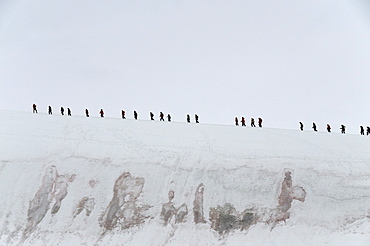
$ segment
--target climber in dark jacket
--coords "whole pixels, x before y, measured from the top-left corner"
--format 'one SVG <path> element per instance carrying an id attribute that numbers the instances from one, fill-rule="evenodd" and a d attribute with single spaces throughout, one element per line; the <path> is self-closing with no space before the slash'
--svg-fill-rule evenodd
<path id="1" fill-rule="evenodd" d="M 313 121 L 313 126 L 312 127 L 315 132 L 317 132 L 317 128 L 315 123 Z"/>
<path id="2" fill-rule="evenodd" d="M 241 119 L 242 126 L 246 126 L 245 123 L 245 118 L 243 116 Z"/>
<path id="3" fill-rule="evenodd" d="M 199 117 L 196 113 L 195 115 L 195 122 L 198 123 L 199 123 Z"/>
<path id="4" fill-rule="evenodd" d="M 345 127 L 342 123 L 340 130 L 341 128 L 341 133 L 344 134 L 345 134 L 346 125 Z"/>
<path id="5" fill-rule="evenodd" d="M 258 118 L 258 123 L 259 127 L 262 127 L 262 118 Z"/>
<path id="6" fill-rule="evenodd" d="M 257 127 L 255 126 L 255 122 L 254 118 L 251 118 L 251 127 Z"/>
<path id="7" fill-rule="evenodd" d="M 328 123 L 327 125 L 327 130 L 330 134 L 331 130 L 331 127 Z"/>
<path id="8" fill-rule="evenodd" d="M 364 135 L 364 127 L 362 126 L 360 126 L 360 134 L 363 135 Z"/>
<path id="9" fill-rule="evenodd" d="M 37 108 L 36 104 L 33 104 L 33 113 L 37 113 Z"/>

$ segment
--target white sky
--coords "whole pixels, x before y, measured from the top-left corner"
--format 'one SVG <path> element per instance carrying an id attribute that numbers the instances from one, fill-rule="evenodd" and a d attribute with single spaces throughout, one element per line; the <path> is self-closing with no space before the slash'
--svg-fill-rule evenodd
<path id="1" fill-rule="evenodd" d="M 263 117 L 265 127 L 298 129 L 298 121 L 305 122 L 305 130 L 311 130 L 312 121 L 316 122 L 320 131 L 324 131 L 327 122 L 331 124 L 334 132 L 339 132 L 339 124 L 346 124 L 349 132 L 358 133 L 360 125 L 370 125 L 370 8 L 365 1 L 213 1 L 117 1 L 65 0 L 61 1 L 39 0 L 34 1 L 0 0 L 0 109 L 10 110 L 31 111 L 32 103 L 37 103 L 39 111 L 46 113 L 48 104 L 56 111 L 62 106 L 71 108 L 74 115 L 83 115 L 85 108 L 89 108 L 91 116 L 98 116 L 100 108 L 104 109 L 107 117 L 119 118 L 121 109 L 127 110 L 128 118 L 132 118 L 132 111 L 137 109 L 140 119 L 149 119 L 149 111 L 153 111 L 157 119 L 159 112 L 171 113 L 174 121 L 186 121 L 186 114 L 199 114 L 201 123 L 233 124 L 235 116 L 246 116 L 248 124 L 250 117 Z"/>

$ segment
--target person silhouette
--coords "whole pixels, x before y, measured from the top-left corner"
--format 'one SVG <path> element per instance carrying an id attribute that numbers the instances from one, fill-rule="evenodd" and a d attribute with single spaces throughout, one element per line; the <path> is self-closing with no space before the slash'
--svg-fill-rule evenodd
<path id="1" fill-rule="evenodd" d="M 327 130 L 330 134 L 331 130 L 331 127 L 328 123 L 327 125 Z"/>
<path id="2" fill-rule="evenodd" d="M 245 118 L 243 116 L 241 119 L 242 126 L 246 126 L 245 123 Z"/>
<path id="3" fill-rule="evenodd" d="M 360 134 L 363 135 L 364 135 L 364 127 L 362 126 L 360 126 Z"/>
<path id="4" fill-rule="evenodd" d="M 258 123 L 259 127 L 262 127 L 262 118 L 258 118 Z"/>
<path id="5" fill-rule="evenodd" d="M 255 126 L 255 122 L 254 118 L 251 118 L 251 127 L 257 127 Z"/>
<path id="6" fill-rule="evenodd" d="M 315 132 L 317 132 L 317 128 L 315 123 L 313 121 L 313 126 L 312 127 Z"/>
<path id="7" fill-rule="evenodd" d="M 33 104 L 33 113 L 39 113 L 37 112 L 37 108 L 36 104 Z"/>

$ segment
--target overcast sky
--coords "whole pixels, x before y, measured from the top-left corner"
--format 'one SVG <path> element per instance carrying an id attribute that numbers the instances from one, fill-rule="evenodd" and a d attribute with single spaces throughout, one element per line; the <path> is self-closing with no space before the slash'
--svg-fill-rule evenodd
<path id="1" fill-rule="evenodd" d="M 140 119 L 149 119 L 149 110 L 158 116 L 159 112 L 171 113 L 174 121 L 186 121 L 186 114 L 199 114 L 201 123 L 224 124 L 233 125 L 235 116 L 250 118 L 263 117 L 265 127 L 298 129 L 298 121 L 305 122 L 305 130 L 311 130 L 312 122 L 316 122 L 320 131 L 324 131 L 328 122 L 337 133 L 341 123 L 346 124 L 349 132 L 358 133 L 360 125 L 370 125 L 370 9 L 365 1 L 269 1 L 257 0 L 210 1 L 188 0 L 141 1 L 41 0 L 30 1 L 12 0 L 0 0 L 0 110 L 32 111 L 32 103 L 36 103 L 40 112 L 46 113 L 48 104 L 57 112 L 61 106 L 70 107 L 73 115 L 83 115 L 85 107 L 89 109 L 92 116 L 97 116 L 100 108 L 104 109 L 107 117 L 119 118 L 121 109 L 126 110 L 128 118 L 132 118 L 132 111 L 137 109 Z"/>

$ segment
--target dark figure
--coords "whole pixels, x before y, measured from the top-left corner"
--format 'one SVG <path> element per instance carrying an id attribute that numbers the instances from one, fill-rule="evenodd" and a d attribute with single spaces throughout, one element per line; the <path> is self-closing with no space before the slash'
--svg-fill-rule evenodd
<path id="1" fill-rule="evenodd" d="M 299 122 L 300 126 L 300 130 L 303 131 L 303 128 L 304 126 L 302 122 Z"/>
<path id="2" fill-rule="evenodd" d="M 187 122 L 190 123 L 190 115 L 188 113 L 187 118 Z"/>
<path id="3" fill-rule="evenodd" d="M 33 113 L 39 113 L 37 112 L 37 108 L 36 104 L 33 104 Z"/>
<path id="4" fill-rule="evenodd" d="M 243 116 L 241 120 L 242 126 L 246 126 L 245 123 L 245 118 Z"/>
<path id="5" fill-rule="evenodd" d="M 346 126 L 342 125 L 341 124 L 341 128 L 339 129 L 341 129 L 341 133 L 344 134 L 345 134 L 345 132 Z"/>
<path id="6" fill-rule="evenodd" d="M 255 122 L 254 118 L 251 118 L 251 127 L 257 127 L 255 126 Z"/>
<path id="7" fill-rule="evenodd" d="M 315 123 L 313 121 L 313 126 L 312 127 L 315 132 L 317 132 L 317 128 Z"/>
<path id="8" fill-rule="evenodd" d="M 160 112 L 160 121 L 164 121 L 164 116 L 163 112 Z"/>
<path id="9" fill-rule="evenodd" d="M 169 113 L 167 116 L 168 122 L 171 122 L 171 115 Z"/>
<path id="10" fill-rule="evenodd" d="M 262 118 L 258 118 L 258 123 L 259 127 L 262 127 Z"/>
<path id="11" fill-rule="evenodd" d="M 67 108 L 68 116 L 71 116 L 71 112 L 70 108 Z"/>
<path id="12" fill-rule="evenodd" d="M 154 121 L 154 115 L 151 111 L 150 113 L 150 117 L 151 121 Z"/>
<path id="13" fill-rule="evenodd" d="M 122 119 L 126 119 L 125 115 L 125 111 L 123 109 L 122 111 L 121 109 Z"/>
<path id="14" fill-rule="evenodd" d="M 360 134 L 363 135 L 364 135 L 364 127 L 362 126 L 360 126 Z"/>
<path id="15" fill-rule="evenodd" d="M 63 114 L 64 116 L 64 108 L 62 106 L 60 110 L 62 116 Z"/>
<path id="16" fill-rule="evenodd" d="M 52 107 L 50 106 L 48 106 L 48 114 L 51 115 L 52 113 Z"/>
<path id="17" fill-rule="evenodd" d="M 235 125 L 238 126 L 239 126 L 238 122 L 238 118 L 236 116 L 235 119 Z"/>
<path id="18" fill-rule="evenodd" d="M 102 108 L 99 113 L 100 113 L 100 117 L 103 118 L 104 118 L 104 112 Z"/>
<path id="19" fill-rule="evenodd" d="M 196 123 L 199 123 L 199 117 L 196 113 L 195 115 L 195 119 Z"/>
<path id="20" fill-rule="evenodd" d="M 327 130 L 330 134 L 331 130 L 331 127 L 328 123 L 327 125 Z"/>
<path id="21" fill-rule="evenodd" d="M 89 117 L 89 113 L 88 109 L 85 109 L 85 113 L 86 117 Z"/>
<path id="22" fill-rule="evenodd" d="M 368 125 L 367 127 L 367 131 L 366 135 L 369 135 L 370 133 L 370 127 Z"/>
<path id="23" fill-rule="evenodd" d="M 134 119 L 137 120 L 138 116 L 137 112 L 135 110 L 134 112 Z"/>

